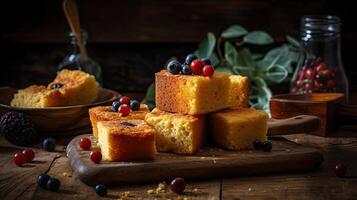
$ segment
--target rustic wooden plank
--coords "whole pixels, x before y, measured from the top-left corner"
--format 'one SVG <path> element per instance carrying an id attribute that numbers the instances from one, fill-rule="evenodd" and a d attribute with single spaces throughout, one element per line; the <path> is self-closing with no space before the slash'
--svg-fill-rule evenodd
<path id="1" fill-rule="evenodd" d="M 94 185 L 99 183 L 112 184 L 125 184 L 163 180 L 169 180 L 175 177 L 180 176 L 186 178 L 201 178 L 246 175 L 283 172 L 302 171 L 307 171 L 318 167 L 321 163 L 323 158 L 319 151 L 315 149 L 302 146 L 282 140 L 273 140 L 273 149 L 271 152 L 255 151 L 229 151 L 219 148 L 208 146 L 203 148 L 196 154 L 192 156 L 178 155 L 170 153 L 159 153 L 154 161 L 130 162 L 113 162 L 103 161 L 99 164 L 94 164 L 89 158 L 89 151 L 82 151 L 78 145 L 79 140 L 83 137 L 92 137 L 92 143 L 95 139 L 90 135 L 81 135 L 74 138 L 69 144 L 67 148 L 67 152 L 72 169 L 76 172 L 81 180 L 90 185 Z M 303 165 L 298 165 L 298 163 L 303 163 Z M 146 173 L 148 169 L 151 173 Z"/>

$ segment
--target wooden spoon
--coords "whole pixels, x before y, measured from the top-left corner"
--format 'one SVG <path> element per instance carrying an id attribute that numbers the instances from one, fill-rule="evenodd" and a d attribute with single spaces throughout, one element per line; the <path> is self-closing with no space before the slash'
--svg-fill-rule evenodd
<path id="1" fill-rule="evenodd" d="M 79 17 L 78 12 L 77 5 L 75 1 L 76 0 L 64 0 L 63 3 L 63 8 L 65 15 L 70 27 L 71 31 L 75 34 L 77 45 L 79 48 L 80 52 L 80 56 L 84 61 L 87 60 L 88 56 L 87 55 L 86 50 L 82 41 Z"/>

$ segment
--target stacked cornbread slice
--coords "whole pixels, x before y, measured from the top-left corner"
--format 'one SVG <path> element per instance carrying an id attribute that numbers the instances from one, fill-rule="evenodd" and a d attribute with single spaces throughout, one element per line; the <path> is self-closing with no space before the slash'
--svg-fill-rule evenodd
<path id="1" fill-rule="evenodd" d="M 204 142 L 205 134 L 209 134 L 213 141 L 223 147 L 234 150 L 252 148 L 254 140 L 258 140 L 262 141 L 266 140 L 268 115 L 265 112 L 247 108 L 248 104 L 248 78 L 236 75 L 231 75 L 221 72 L 216 72 L 210 77 L 190 75 L 173 74 L 163 70 L 155 74 L 156 92 L 156 108 L 150 113 L 146 115 L 145 120 L 157 131 L 156 136 L 156 147 L 158 151 L 166 152 L 171 151 L 177 153 L 192 154 L 196 153 Z"/>

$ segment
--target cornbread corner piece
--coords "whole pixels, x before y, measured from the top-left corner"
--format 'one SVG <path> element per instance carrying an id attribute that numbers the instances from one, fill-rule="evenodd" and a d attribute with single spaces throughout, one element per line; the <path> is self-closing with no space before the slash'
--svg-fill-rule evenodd
<path id="1" fill-rule="evenodd" d="M 102 121 L 97 123 L 98 129 L 98 136 L 99 134 L 98 142 L 101 149 L 103 160 L 116 161 L 126 161 L 145 160 L 154 159 L 156 154 L 155 139 L 155 130 L 151 127 L 143 120 L 124 120 L 120 121 Z"/>
<path id="2" fill-rule="evenodd" d="M 184 75 L 174 75 L 164 70 L 163 70 L 155 74 L 156 94 L 156 105 L 160 110 L 170 112 L 195 115 L 205 114 L 231 107 L 236 107 L 247 102 L 247 84 L 248 79 L 240 79 L 240 76 L 230 77 L 233 76 L 222 72 L 214 72 L 212 77 Z M 246 84 L 246 85 L 242 86 L 239 84 Z"/>
<path id="3" fill-rule="evenodd" d="M 65 100 L 64 106 L 77 105 L 92 103 L 97 97 L 99 89 L 99 85 L 94 76 L 79 70 L 72 70 L 64 69 L 59 72 L 54 80 L 49 84 L 47 88 L 52 89 L 53 84 L 63 84 L 58 90 L 62 95 Z"/>
<path id="4" fill-rule="evenodd" d="M 56 90 L 47 89 L 45 86 L 33 85 L 24 89 L 20 89 L 14 96 L 14 97 L 11 102 L 11 106 L 17 107 L 34 108 L 41 108 L 50 107 L 61 106 L 63 103 L 63 98 L 60 92 Z"/>
<path id="5" fill-rule="evenodd" d="M 145 121 L 156 129 L 156 147 L 159 152 L 173 152 L 181 154 L 195 154 L 199 150 L 202 145 L 204 141 L 204 137 L 205 125 L 206 119 L 204 115 L 186 115 L 177 113 L 173 113 L 165 112 L 156 108 L 145 116 Z"/>
<path id="6" fill-rule="evenodd" d="M 127 116 L 121 116 L 121 114 L 113 111 L 111 106 L 100 106 L 89 109 L 89 115 L 92 126 L 93 135 L 97 138 L 98 138 L 98 134 L 97 123 L 100 121 L 111 121 L 122 120 L 135 119 L 139 119 L 144 120 L 146 114 L 150 111 L 147 105 L 145 104 L 141 104 L 139 110 L 137 111 L 131 111 L 129 115 Z"/>
<path id="7" fill-rule="evenodd" d="M 233 150 L 237 150 L 252 149 L 254 140 L 258 140 L 263 141 L 267 140 L 268 123 L 268 114 L 263 111 L 253 109 L 245 108 L 239 108 L 235 109 L 228 109 L 218 112 L 209 114 L 209 127 L 210 133 L 214 142 L 228 149 Z"/>

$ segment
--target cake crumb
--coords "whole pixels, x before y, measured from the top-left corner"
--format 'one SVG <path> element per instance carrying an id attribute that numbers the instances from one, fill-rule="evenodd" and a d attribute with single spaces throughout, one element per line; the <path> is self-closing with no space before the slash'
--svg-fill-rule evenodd
<path id="1" fill-rule="evenodd" d="M 130 191 L 126 191 L 124 192 L 120 195 L 119 200 L 124 200 L 128 198 L 129 196 L 130 198 L 130 193 L 131 195 Z"/>
<path id="2" fill-rule="evenodd" d="M 218 162 L 214 159 L 213 162 L 215 164 Z"/>
<path id="3" fill-rule="evenodd" d="M 154 190 L 153 189 L 149 189 L 148 191 L 147 189 L 147 194 L 154 194 Z"/>
<path id="4" fill-rule="evenodd" d="M 159 183 L 156 189 L 156 194 L 160 193 L 164 193 L 165 192 L 166 184 L 165 182 L 160 182 L 162 183 Z"/>
<path id="5" fill-rule="evenodd" d="M 204 159 L 206 158 L 202 156 L 201 158 L 200 156 L 200 159 Z"/>
<path id="6" fill-rule="evenodd" d="M 66 177 L 72 177 L 72 175 L 71 174 L 67 172 L 63 172 L 62 175 Z"/>
<path id="7" fill-rule="evenodd" d="M 252 190 L 252 188 L 249 188 L 248 191 L 251 192 Z"/>
<path id="8" fill-rule="evenodd" d="M 194 192 L 198 192 L 198 188 L 194 188 L 193 191 Z"/>

